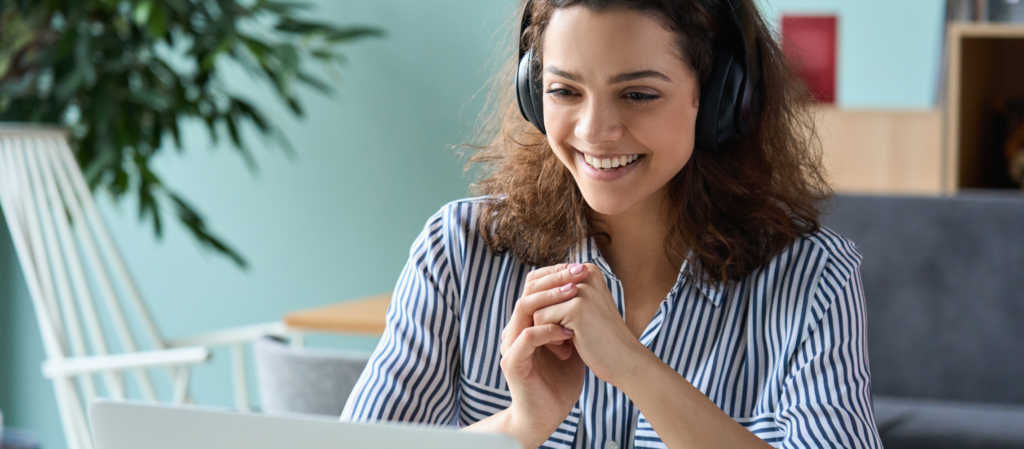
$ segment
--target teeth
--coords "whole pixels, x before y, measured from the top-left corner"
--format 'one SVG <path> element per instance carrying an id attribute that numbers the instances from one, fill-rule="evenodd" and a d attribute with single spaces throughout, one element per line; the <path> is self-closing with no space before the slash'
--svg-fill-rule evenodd
<path id="1" fill-rule="evenodd" d="M 632 155 L 606 159 L 601 159 L 592 157 L 589 155 L 584 154 L 585 161 L 594 168 L 600 170 L 608 170 L 613 169 L 627 165 L 639 159 L 639 155 Z"/>

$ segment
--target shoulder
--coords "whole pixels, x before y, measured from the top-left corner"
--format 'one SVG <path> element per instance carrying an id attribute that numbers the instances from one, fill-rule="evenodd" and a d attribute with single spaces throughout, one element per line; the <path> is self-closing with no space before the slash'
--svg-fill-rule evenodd
<path id="1" fill-rule="evenodd" d="M 854 242 L 826 227 L 822 226 L 818 231 L 798 237 L 780 253 L 772 258 L 759 272 L 761 276 L 767 272 L 781 272 L 790 274 L 782 277 L 794 282 L 798 279 L 805 285 L 815 285 L 824 275 L 844 283 L 854 275 L 861 263 L 862 255 Z"/>
<path id="2" fill-rule="evenodd" d="M 795 333 L 796 341 L 801 341 L 818 326 L 820 319 L 836 304 L 846 308 L 851 301 L 862 301 L 859 295 L 855 298 L 845 298 L 849 282 L 859 282 L 859 268 L 862 256 L 855 243 L 826 227 L 821 227 L 818 231 L 795 239 L 789 246 L 756 271 L 748 280 L 751 284 L 750 293 L 756 307 L 766 310 L 765 319 L 770 320 L 797 317 L 792 326 L 781 333 Z"/>
<path id="3" fill-rule="evenodd" d="M 451 240 L 462 242 L 468 239 L 478 238 L 478 229 L 479 215 L 488 205 L 501 200 L 491 196 L 479 196 L 454 200 L 442 206 L 428 221 L 426 228 L 430 229 L 439 236 L 443 235 Z"/>
<path id="4" fill-rule="evenodd" d="M 815 233 L 801 238 L 814 245 L 828 257 L 827 266 L 837 276 L 843 279 L 850 279 L 861 264 L 862 255 L 855 243 L 827 227 L 823 226 Z"/>
<path id="5" fill-rule="evenodd" d="M 454 200 L 444 205 L 428 219 L 420 236 L 421 242 L 417 246 L 428 246 L 433 247 L 438 258 L 442 257 L 452 264 L 457 273 L 461 272 L 467 262 L 467 257 L 474 254 L 489 253 L 487 245 L 478 229 L 479 217 L 488 205 L 501 200 L 493 196 L 480 196 Z"/>
<path id="6" fill-rule="evenodd" d="M 821 319 L 830 312 L 840 312 L 841 316 L 851 313 L 857 309 L 863 310 L 863 298 L 860 292 L 860 269 L 862 255 L 854 242 L 826 227 L 822 226 L 818 232 L 805 236 L 798 240 L 805 242 L 823 256 L 823 261 L 820 265 L 820 271 L 811 282 L 812 290 L 806 307 L 807 315 L 804 323 L 802 340 L 820 326 Z"/>

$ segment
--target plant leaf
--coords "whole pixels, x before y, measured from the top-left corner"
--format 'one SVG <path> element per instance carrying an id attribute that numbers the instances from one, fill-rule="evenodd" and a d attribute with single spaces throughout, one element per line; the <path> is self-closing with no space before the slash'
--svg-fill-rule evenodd
<path id="1" fill-rule="evenodd" d="M 168 195 L 176 209 L 179 218 L 193 234 L 197 241 L 204 246 L 209 247 L 230 258 L 238 266 L 243 269 L 248 269 L 248 263 L 246 259 L 234 249 L 228 245 L 219 238 L 209 232 L 204 221 L 197 211 L 180 196 L 168 191 Z"/>

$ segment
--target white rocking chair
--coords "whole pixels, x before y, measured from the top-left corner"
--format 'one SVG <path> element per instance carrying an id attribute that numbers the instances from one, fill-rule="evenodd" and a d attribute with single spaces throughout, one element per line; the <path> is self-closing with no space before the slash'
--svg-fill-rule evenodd
<path id="1" fill-rule="evenodd" d="M 175 341 L 163 340 L 106 228 L 61 130 L 44 126 L 24 125 L 0 125 L 0 202 L 33 303 L 46 354 L 42 373 L 53 382 L 68 449 L 93 449 L 86 419 L 87 405 L 100 396 L 117 400 L 126 399 L 126 373 L 131 375 L 144 401 L 160 401 L 150 369 L 163 368 L 161 378 L 173 393 L 167 402 L 190 403 L 188 388 L 191 365 L 208 360 L 211 346 L 231 347 L 235 404 L 239 410 L 249 410 L 243 345 L 265 335 L 284 335 L 287 331 L 281 322 L 218 331 Z M 149 345 L 139 347 L 134 333 L 142 333 Z M 124 303 L 135 319 L 130 326 Z M 115 336 L 115 346 L 108 345 L 107 335 Z"/>

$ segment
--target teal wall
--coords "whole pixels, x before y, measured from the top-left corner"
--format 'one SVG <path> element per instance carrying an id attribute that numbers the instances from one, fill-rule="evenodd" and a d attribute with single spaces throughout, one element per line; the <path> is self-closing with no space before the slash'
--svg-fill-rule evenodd
<path id="1" fill-rule="evenodd" d="M 320 0 L 317 16 L 339 22 L 377 24 L 390 32 L 385 39 L 364 41 L 349 48 L 350 62 L 336 96 L 327 98 L 306 92 L 307 119 L 292 121 L 271 95 L 254 94 L 255 100 L 271 108 L 298 151 L 295 161 L 257 144 L 258 175 L 252 176 L 230 148 L 213 148 L 200 131 L 187 134 L 185 156 L 168 153 L 156 165 L 168 183 L 186 194 L 206 215 L 210 225 L 249 258 L 252 268 L 243 273 L 224 259 L 198 247 L 175 223 L 167 227 L 162 242 L 153 239 L 148 224 L 137 224 L 133 202 L 114 205 L 101 196 L 98 203 L 164 334 L 172 338 L 220 328 L 278 320 L 284 312 L 390 290 L 424 221 L 445 202 L 468 195 L 469 178 L 462 175 L 463 161 L 455 159 L 451 145 L 468 142 L 485 93 L 482 89 L 491 73 L 487 62 L 502 43 L 504 21 L 515 13 L 512 0 L 449 0 L 442 2 L 399 0 L 347 2 Z M 828 13 L 840 15 L 839 103 L 848 107 L 922 108 L 932 103 L 940 42 L 941 2 L 922 0 L 891 2 L 883 0 L 773 0 L 766 4 L 772 13 Z M 36 431 L 47 449 L 64 447 L 51 386 L 38 372 L 44 354 L 27 293 L 5 226 L 0 223 L 0 406 L 8 424 Z M 226 354 L 217 352 L 212 363 L 196 370 L 194 392 L 199 403 L 231 405 Z M 312 337 L 310 345 L 372 349 L 375 338 Z M 231 83 L 243 92 L 264 92 L 244 75 L 232 72 Z"/>

